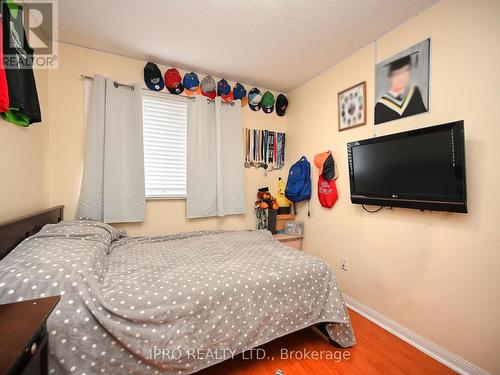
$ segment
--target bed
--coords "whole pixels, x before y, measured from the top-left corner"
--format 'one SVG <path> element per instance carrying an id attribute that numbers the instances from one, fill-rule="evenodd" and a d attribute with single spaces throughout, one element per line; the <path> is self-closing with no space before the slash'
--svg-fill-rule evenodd
<path id="1" fill-rule="evenodd" d="M 1 242 L 5 235 L 5 227 L 0 225 L 0 249 L 7 254 L 0 262 L 0 304 L 61 294 L 61 301 L 47 322 L 50 335 L 50 373 L 75 373 L 190 374 L 295 331 L 314 325 L 321 325 L 331 340 L 341 347 L 350 347 L 356 343 L 347 311 L 333 273 L 325 262 L 306 253 L 289 248 L 277 241 L 266 231 L 202 231 L 155 237 L 125 237 L 109 225 L 93 220 L 60 221 L 54 215 L 43 228 L 22 229 L 17 236 L 28 236 L 11 251 Z"/>

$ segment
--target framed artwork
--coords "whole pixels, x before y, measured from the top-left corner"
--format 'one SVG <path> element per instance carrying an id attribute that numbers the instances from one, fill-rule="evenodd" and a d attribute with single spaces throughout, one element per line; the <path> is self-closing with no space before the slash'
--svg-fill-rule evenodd
<path id="1" fill-rule="evenodd" d="M 366 82 L 364 81 L 343 91 L 338 94 L 339 125 L 339 131 L 348 129 L 366 124 Z"/>
<path id="2" fill-rule="evenodd" d="M 377 64 L 375 69 L 376 73 L 375 82 L 375 96 L 374 123 L 379 124 L 429 111 L 429 99 L 430 52 L 430 38 L 429 38 Z"/>

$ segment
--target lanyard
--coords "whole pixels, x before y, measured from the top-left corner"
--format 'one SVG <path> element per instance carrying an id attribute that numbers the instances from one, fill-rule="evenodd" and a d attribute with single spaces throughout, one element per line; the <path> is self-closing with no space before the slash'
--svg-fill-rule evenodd
<path id="1" fill-rule="evenodd" d="M 277 139 L 278 133 L 276 133 L 276 137 L 274 137 L 273 142 L 273 161 L 276 167 L 277 165 Z"/>
<path id="2" fill-rule="evenodd" d="M 244 165 L 246 169 L 247 168 L 250 166 L 250 130 L 248 129 L 244 129 L 245 147 L 245 161 Z"/>
<path id="3" fill-rule="evenodd" d="M 253 163 L 255 166 L 257 159 L 257 133 L 255 129 L 253 131 Z"/>
<path id="4" fill-rule="evenodd" d="M 285 133 L 266 130 L 252 129 L 244 129 L 245 147 L 245 168 L 253 167 L 258 168 L 262 167 L 265 170 L 271 170 L 282 169 L 285 164 L 285 146 L 286 144 Z"/>
<path id="5" fill-rule="evenodd" d="M 263 152 L 262 157 L 263 155 L 263 161 L 262 166 L 266 171 L 268 167 L 267 161 L 268 162 L 267 158 L 268 152 L 268 144 L 267 146 L 268 138 L 268 133 L 267 129 L 262 131 L 263 135 L 263 139 L 262 140 L 261 145 Z"/>

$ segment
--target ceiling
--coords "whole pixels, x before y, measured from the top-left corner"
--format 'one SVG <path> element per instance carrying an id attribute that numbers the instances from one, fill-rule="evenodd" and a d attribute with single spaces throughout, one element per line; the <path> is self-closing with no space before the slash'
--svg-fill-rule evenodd
<path id="1" fill-rule="evenodd" d="M 340 61 L 394 27 L 432 5 L 436 0 L 249 0 L 105 0 L 60 0 L 59 5 L 59 39 L 64 42 L 139 59 L 196 71 L 279 91 L 288 92 Z"/>

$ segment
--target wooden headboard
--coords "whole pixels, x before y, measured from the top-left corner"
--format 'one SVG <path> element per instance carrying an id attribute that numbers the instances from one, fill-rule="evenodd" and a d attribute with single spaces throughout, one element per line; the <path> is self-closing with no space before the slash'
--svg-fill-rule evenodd
<path id="1" fill-rule="evenodd" d="M 0 260 L 8 254 L 21 242 L 26 238 L 38 232 L 44 225 L 57 223 L 63 220 L 63 212 L 64 206 L 60 205 L 51 208 L 33 213 L 17 218 L 1 223 L 0 224 Z"/>

